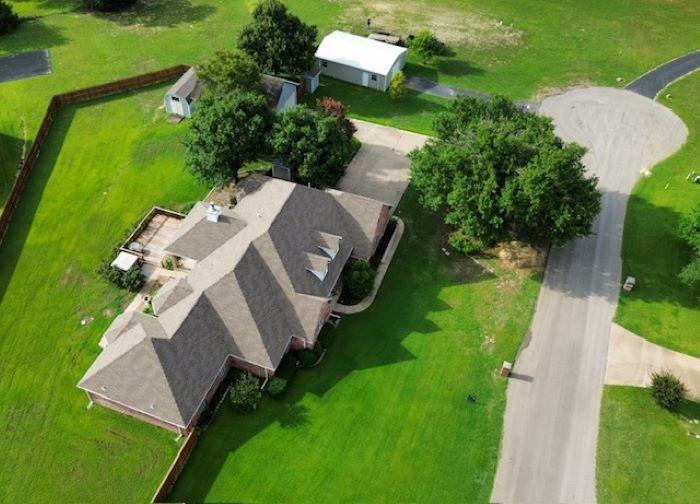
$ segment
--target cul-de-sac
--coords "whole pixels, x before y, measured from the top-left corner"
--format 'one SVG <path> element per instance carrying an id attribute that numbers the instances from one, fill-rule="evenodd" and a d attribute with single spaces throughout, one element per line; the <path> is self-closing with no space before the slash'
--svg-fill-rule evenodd
<path id="1" fill-rule="evenodd" d="M 385 0 L 0 0 L 0 503 L 318 503 L 677 504 L 698 502 L 700 490 L 700 3 L 690 0 Z"/>

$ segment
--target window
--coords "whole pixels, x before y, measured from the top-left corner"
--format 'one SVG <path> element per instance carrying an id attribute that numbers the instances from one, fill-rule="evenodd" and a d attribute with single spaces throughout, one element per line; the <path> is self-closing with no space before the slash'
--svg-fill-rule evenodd
<path id="1" fill-rule="evenodd" d="M 329 63 L 325 61 L 324 60 L 321 64 L 322 67 L 327 68 L 328 64 Z"/>
<path id="2" fill-rule="evenodd" d="M 377 75 L 374 75 L 374 73 L 371 77 L 372 82 L 373 81 L 377 81 Z"/>
<path id="3" fill-rule="evenodd" d="M 179 97 L 175 96 L 171 96 L 171 100 L 177 102 L 179 102 L 180 101 Z"/>

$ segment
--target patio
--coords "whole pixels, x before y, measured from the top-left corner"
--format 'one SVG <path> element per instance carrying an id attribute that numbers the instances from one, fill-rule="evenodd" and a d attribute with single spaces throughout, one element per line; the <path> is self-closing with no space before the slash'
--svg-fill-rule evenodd
<path id="1" fill-rule="evenodd" d="M 136 229 L 123 244 L 121 249 L 126 252 L 134 253 L 142 259 L 144 263 L 160 267 L 166 254 L 164 248 L 174 234 L 179 228 L 185 215 L 158 207 L 154 207 L 139 224 Z"/>

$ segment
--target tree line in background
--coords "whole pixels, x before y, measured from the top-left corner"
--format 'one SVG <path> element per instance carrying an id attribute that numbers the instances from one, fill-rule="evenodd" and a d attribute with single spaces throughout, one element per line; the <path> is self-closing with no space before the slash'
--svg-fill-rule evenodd
<path id="1" fill-rule="evenodd" d="M 437 116 L 433 126 L 437 136 L 411 155 L 411 183 L 417 189 L 422 206 L 443 214 L 445 223 L 454 228 L 448 239 L 453 248 L 468 253 L 475 252 L 505 240 L 518 240 L 537 246 L 560 245 L 573 238 L 589 234 L 593 223 L 600 210 L 600 194 L 596 187 L 598 178 L 587 177 L 581 160 L 586 150 L 577 144 L 566 144 L 556 136 L 550 119 L 521 110 L 511 101 L 503 97 L 496 97 L 488 102 L 469 97 L 460 97 L 452 103 L 448 111 Z"/>
<path id="2" fill-rule="evenodd" d="M 263 73 L 296 75 L 311 66 L 315 49 L 316 27 L 306 25 L 293 15 L 277 0 L 264 0 L 254 8 L 252 23 L 243 29 L 238 44 L 240 49 L 236 51 L 226 50 L 217 51 L 196 70 L 205 90 L 198 101 L 185 142 L 187 150 L 187 166 L 200 179 L 213 184 L 224 184 L 238 177 L 239 170 L 247 163 L 266 157 L 279 159 L 293 168 L 299 180 L 320 185 L 333 185 L 341 175 L 355 147 L 353 140 L 354 127 L 346 117 L 347 107 L 330 98 L 320 99 L 314 112 L 301 105 L 276 114 L 268 106 L 262 84 Z"/>
<path id="3" fill-rule="evenodd" d="M 680 235 L 690 248 L 692 256 L 691 260 L 682 270 L 679 275 L 681 282 L 692 288 L 696 288 L 700 287 L 700 203 L 693 208 L 689 214 L 681 218 L 679 227 Z"/>

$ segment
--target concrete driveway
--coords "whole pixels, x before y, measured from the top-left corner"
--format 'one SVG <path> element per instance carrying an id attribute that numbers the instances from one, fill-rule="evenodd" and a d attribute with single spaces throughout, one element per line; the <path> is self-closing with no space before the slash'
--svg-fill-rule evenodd
<path id="1" fill-rule="evenodd" d="M 392 210 L 396 208 L 409 182 L 409 174 L 410 162 L 406 155 L 411 151 L 423 145 L 428 137 L 423 135 L 363 121 L 353 120 L 357 128 L 356 137 L 362 142 L 362 146 L 348 167 L 346 173 L 337 185 L 338 189 L 352 193 L 372 198 L 392 205 Z"/>
<path id="2" fill-rule="evenodd" d="M 561 503 L 595 503 L 595 462 L 600 404 L 605 373 L 609 334 L 618 299 L 621 270 L 621 242 L 627 198 L 641 170 L 649 168 L 678 149 L 685 141 L 687 130 L 681 120 L 667 108 L 629 91 L 604 88 L 577 89 L 545 100 L 539 113 L 553 117 L 558 135 L 565 140 L 578 142 L 590 150 L 583 160 L 589 172 L 600 176 L 599 187 L 603 193 L 602 210 L 591 235 L 551 251 L 531 330 L 516 359 L 513 377 L 508 384 L 503 443 L 492 495 L 492 502 Z"/>

